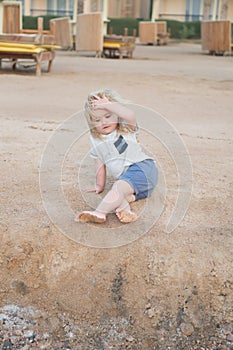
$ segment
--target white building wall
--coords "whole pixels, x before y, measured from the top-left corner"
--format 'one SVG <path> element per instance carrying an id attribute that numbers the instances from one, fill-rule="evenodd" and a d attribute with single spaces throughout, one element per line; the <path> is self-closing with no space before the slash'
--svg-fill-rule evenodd
<path id="1" fill-rule="evenodd" d="M 160 19 L 164 18 L 165 19 L 170 19 L 183 21 L 185 20 L 186 6 L 186 1 L 184 0 L 161 0 L 160 3 Z"/>
<path id="2" fill-rule="evenodd" d="M 149 18 L 150 12 L 150 0 L 106 0 L 108 7 L 108 12 L 107 17 L 124 17 L 124 4 L 128 4 L 132 3 L 132 17 Z M 184 21 L 186 17 L 186 0 L 159 0 L 158 3 L 159 3 L 158 10 L 159 19 L 172 19 L 182 21 Z M 47 0 L 24 0 L 24 15 L 36 15 L 45 14 L 47 7 Z M 101 7 L 102 0 L 76 0 L 85 7 L 86 13 L 92 10 L 99 11 Z M 222 0 L 212 0 L 212 8 L 213 14 L 212 20 L 220 19 L 220 15 L 221 7 Z M 228 0 L 228 13 L 227 18 L 233 22 L 233 0 Z M 203 16 L 204 0 L 201 0 L 200 11 L 200 16 Z M 37 12 L 33 11 L 29 13 L 31 8 L 39 10 Z M 0 7 L 0 31 L 1 29 L 1 9 Z M 192 8 L 192 3 L 197 0 L 190 0 L 191 6 Z M 219 9 L 216 4 L 219 2 Z M 2 4 L 1 0 L 0 0 L 0 4 Z"/>
<path id="3" fill-rule="evenodd" d="M 0 0 L 0 34 L 2 34 L 3 28 L 3 4 Z"/>
<path id="4" fill-rule="evenodd" d="M 228 7 L 228 18 L 232 23 L 233 21 L 233 0 L 229 0 Z"/>

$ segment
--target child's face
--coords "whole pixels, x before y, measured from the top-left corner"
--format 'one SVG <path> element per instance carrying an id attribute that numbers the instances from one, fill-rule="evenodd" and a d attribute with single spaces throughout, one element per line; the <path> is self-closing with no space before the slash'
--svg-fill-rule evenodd
<path id="1" fill-rule="evenodd" d="M 109 112 L 104 109 L 99 109 L 94 112 L 94 125 L 98 133 L 105 135 L 112 133 L 117 127 L 118 123 L 118 118 L 116 115 Z"/>

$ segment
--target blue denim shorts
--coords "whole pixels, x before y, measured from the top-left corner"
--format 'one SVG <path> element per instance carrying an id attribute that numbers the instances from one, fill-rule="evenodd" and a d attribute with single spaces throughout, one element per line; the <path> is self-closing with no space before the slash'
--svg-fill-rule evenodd
<path id="1" fill-rule="evenodd" d="M 140 199 L 149 197 L 152 193 L 158 181 L 158 171 L 155 165 L 155 162 L 151 159 L 146 159 L 146 160 L 130 165 L 124 174 L 120 176 L 119 180 L 123 180 L 127 182 L 131 185 L 134 190 L 135 194 L 135 201 Z"/>

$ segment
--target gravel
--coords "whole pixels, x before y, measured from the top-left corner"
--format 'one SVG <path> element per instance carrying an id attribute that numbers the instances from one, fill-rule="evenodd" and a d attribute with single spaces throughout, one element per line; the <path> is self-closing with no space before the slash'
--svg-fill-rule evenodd
<path id="1" fill-rule="evenodd" d="M 6 350 L 21 349 L 25 350 L 32 349 L 53 349 L 60 350 L 64 349 L 85 350 L 122 350 L 126 349 L 139 350 L 165 349 L 170 350 L 176 349 L 183 350 L 233 350 L 233 324 L 214 325 L 213 323 L 204 329 L 198 330 L 189 322 L 180 324 L 180 328 L 169 320 L 170 327 L 169 329 L 167 320 L 164 320 L 154 328 L 153 334 L 146 331 L 146 328 L 142 324 L 139 332 L 134 323 L 137 322 L 131 318 L 122 317 L 100 320 L 93 320 L 83 317 L 83 320 L 76 320 L 63 313 L 53 315 L 45 311 L 41 311 L 29 306 L 25 307 L 21 307 L 17 305 L 6 305 L 0 309 L 0 350 Z M 145 308 L 145 314 L 150 321 L 152 313 L 147 311 L 151 309 L 147 305 Z"/>

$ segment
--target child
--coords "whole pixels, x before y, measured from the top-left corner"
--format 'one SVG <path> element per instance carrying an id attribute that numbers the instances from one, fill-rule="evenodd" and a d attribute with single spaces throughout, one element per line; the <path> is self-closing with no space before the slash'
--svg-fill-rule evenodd
<path id="1" fill-rule="evenodd" d="M 106 215 L 114 210 L 117 216 L 122 223 L 128 223 L 137 220 L 137 215 L 131 211 L 129 203 L 150 196 L 156 186 L 158 175 L 154 160 L 143 152 L 140 145 L 137 141 L 136 136 L 138 129 L 134 112 L 126 107 L 120 97 L 115 93 L 108 89 L 104 89 L 90 94 L 85 104 L 85 114 L 90 128 L 91 156 L 95 160 L 96 182 L 96 187 L 87 191 L 88 192 L 100 193 L 105 189 L 106 175 L 106 168 L 114 176 L 116 180 L 111 189 L 102 200 L 94 211 L 84 211 L 77 215 L 76 221 L 83 222 L 87 222 L 102 223 L 106 221 Z"/>

